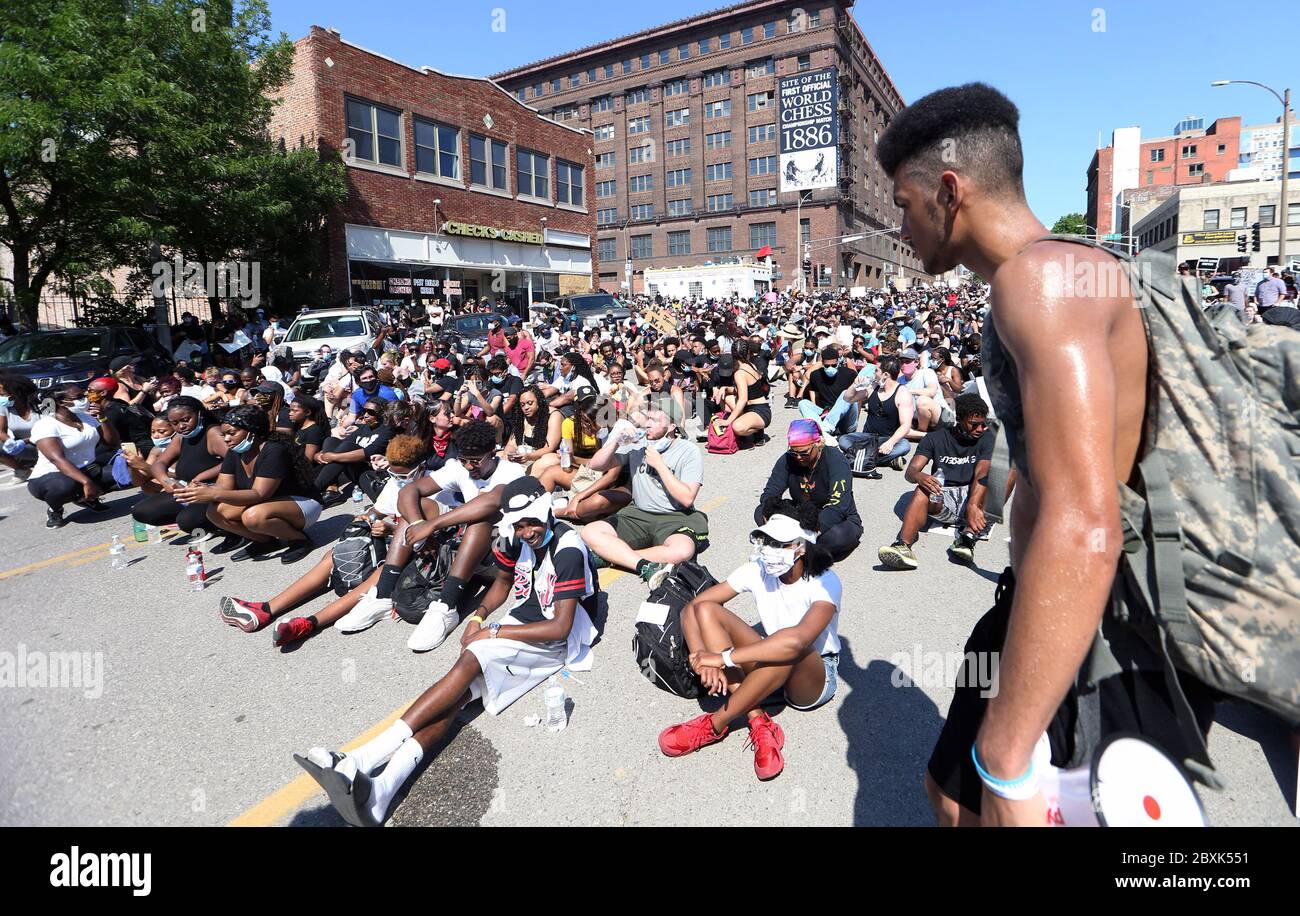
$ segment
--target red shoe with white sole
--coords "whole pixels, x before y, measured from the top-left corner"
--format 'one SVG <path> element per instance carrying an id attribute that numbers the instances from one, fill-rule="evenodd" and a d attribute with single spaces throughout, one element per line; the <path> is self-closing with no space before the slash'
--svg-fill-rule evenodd
<path id="1" fill-rule="evenodd" d="M 706 713 L 686 722 L 672 726 L 662 731 L 658 739 L 660 750 L 668 757 L 679 757 L 697 750 L 705 746 L 722 740 L 728 731 L 719 734 L 714 731 L 710 714 Z"/>

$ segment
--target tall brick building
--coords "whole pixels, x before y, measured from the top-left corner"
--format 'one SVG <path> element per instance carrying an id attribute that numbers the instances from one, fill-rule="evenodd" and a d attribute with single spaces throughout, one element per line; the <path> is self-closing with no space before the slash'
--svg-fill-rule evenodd
<path id="1" fill-rule="evenodd" d="M 904 101 L 849 12 L 853 0 L 752 0 L 511 69 L 492 77 L 520 100 L 561 122 L 593 130 L 595 159 L 590 206 L 596 214 L 600 286 L 613 291 L 624 281 L 624 261 L 632 260 L 634 290 L 642 290 L 644 268 L 702 264 L 732 257 L 751 258 L 765 247 L 772 247 L 778 287 L 792 283 L 808 242 L 816 280 L 833 287 L 882 286 L 887 279 L 927 278 L 914 254 L 892 233 L 844 243 L 838 239 L 899 226 L 901 213 L 892 203 L 892 186 L 875 161 L 874 144 Z M 778 190 L 777 90 L 782 77 L 834 68 L 838 79 L 838 182 L 831 187 L 802 192 Z"/>
<path id="2" fill-rule="evenodd" d="M 449 75 L 429 68 L 414 68 L 345 41 L 336 31 L 315 27 L 296 44 L 292 78 L 283 90 L 272 121 L 273 133 L 291 147 L 305 145 L 344 156 L 349 197 L 327 220 L 331 303 L 420 304 L 439 298 L 452 304 L 471 297 L 503 298 L 520 315 L 529 303 L 592 287 L 596 271 L 593 256 L 594 219 L 591 208 L 591 131 L 546 119 L 486 78 Z"/>
<path id="3" fill-rule="evenodd" d="M 1087 170 L 1087 204 L 1086 219 L 1090 236 L 1095 229 L 1096 236 L 1119 232 L 1124 221 L 1125 191 L 1151 187 L 1196 185 L 1227 180 L 1229 172 L 1238 167 L 1242 120 L 1235 116 L 1217 119 L 1206 129 L 1202 118 L 1188 118 L 1179 122 L 1171 136 L 1141 140 L 1141 127 L 1126 127 L 1113 131 L 1111 145 L 1096 150 Z"/>

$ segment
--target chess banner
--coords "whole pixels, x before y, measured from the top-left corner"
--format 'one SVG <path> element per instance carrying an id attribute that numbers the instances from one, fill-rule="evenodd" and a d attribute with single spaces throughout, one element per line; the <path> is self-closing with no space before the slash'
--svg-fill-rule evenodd
<path id="1" fill-rule="evenodd" d="M 837 183 L 838 125 L 837 105 L 838 99 L 837 69 L 830 68 L 812 72 L 800 73 L 781 79 L 778 90 L 780 191 L 784 192 L 836 187 Z"/>

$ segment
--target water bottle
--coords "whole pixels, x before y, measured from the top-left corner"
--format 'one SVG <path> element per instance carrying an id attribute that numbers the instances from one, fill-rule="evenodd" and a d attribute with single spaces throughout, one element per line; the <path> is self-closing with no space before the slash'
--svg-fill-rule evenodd
<path id="1" fill-rule="evenodd" d="M 202 591 L 205 587 L 205 572 L 202 554 L 196 547 L 189 547 L 186 554 L 186 563 L 187 577 L 190 583 L 192 591 Z"/>
<path id="2" fill-rule="evenodd" d="M 945 475 L 941 466 L 933 476 L 941 489 L 945 484 Z M 942 490 L 937 494 L 930 496 L 930 502 L 935 505 L 941 505 L 943 501 Z"/>
<path id="3" fill-rule="evenodd" d="M 572 451 L 572 447 L 570 439 L 564 438 L 559 447 L 560 467 L 565 470 L 571 469 L 572 461 L 571 455 Z"/>
<path id="4" fill-rule="evenodd" d="M 149 538 L 149 528 L 151 527 L 136 519 L 133 523 L 133 535 L 136 542 L 143 543 L 147 542 Z"/>
<path id="5" fill-rule="evenodd" d="M 163 542 L 162 530 L 161 526 L 147 525 L 147 532 L 148 542 L 152 544 L 159 544 Z"/>
<path id="6" fill-rule="evenodd" d="M 124 556 L 125 550 L 125 546 L 121 541 L 119 535 L 113 534 L 109 550 L 109 554 L 111 558 L 111 565 L 113 570 L 120 570 L 126 568 L 126 562 Z"/>
<path id="7" fill-rule="evenodd" d="M 546 728 L 550 731 L 557 732 L 564 729 L 567 725 L 566 707 L 566 695 L 557 675 L 553 675 L 548 679 L 543 696 L 546 714 L 545 719 Z"/>
<path id="8" fill-rule="evenodd" d="M 358 509 L 363 502 L 365 497 L 359 486 L 354 486 L 352 491 L 351 500 Z"/>

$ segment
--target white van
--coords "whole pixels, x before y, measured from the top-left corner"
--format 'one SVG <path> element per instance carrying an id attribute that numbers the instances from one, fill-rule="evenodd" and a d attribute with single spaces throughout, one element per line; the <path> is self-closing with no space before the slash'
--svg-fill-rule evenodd
<path id="1" fill-rule="evenodd" d="M 373 311 L 361 309 L 328 309 L 308 312 L 297 316 L 282 343 L 292 348 L 296 361 L 302 364 L 311 363 L 317 348 L 328 344 L 336 355 L 345 349 L 354 350 L 367 349 L 373 345 L 379 329 L 379 318 Z"/>

